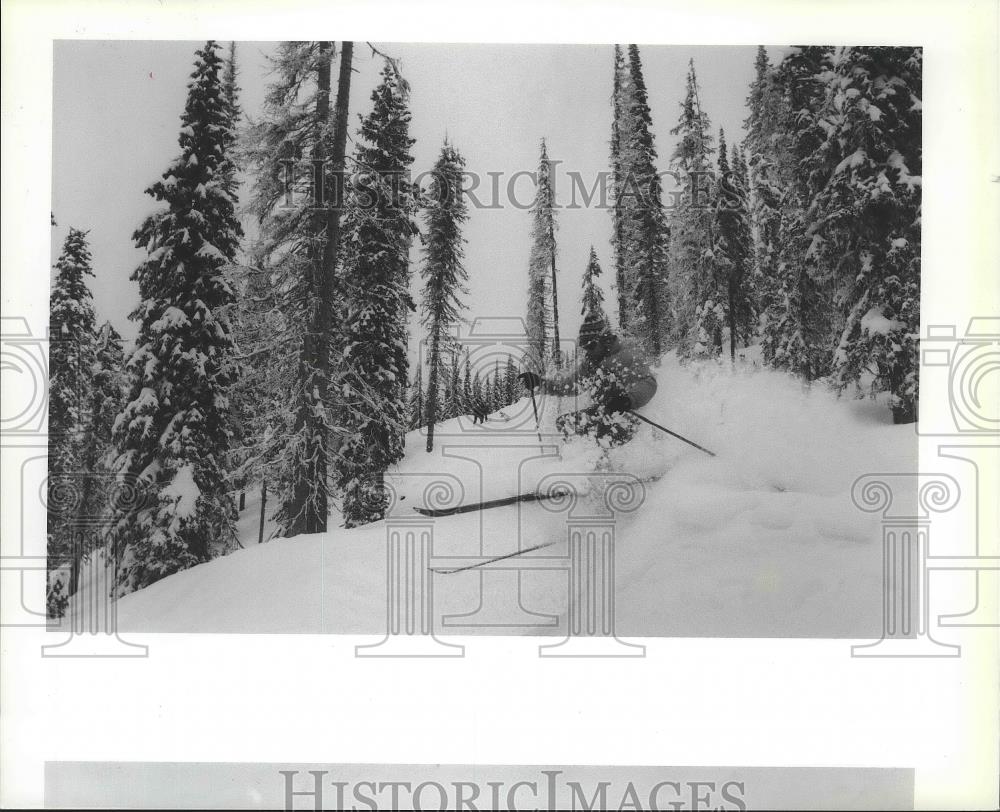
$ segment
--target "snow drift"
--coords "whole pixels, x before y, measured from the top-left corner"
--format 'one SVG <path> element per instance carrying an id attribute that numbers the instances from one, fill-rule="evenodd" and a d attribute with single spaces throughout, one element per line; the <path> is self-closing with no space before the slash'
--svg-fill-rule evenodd
<path id="1" fill-rule="evenodd" d="M 632 443 L 611 451 L 601 465 L 647 479 L 644 504 L 617 524 L 617 632 L 619 636 L 742 636 L 878 637 L 881 629 L 881 532 L 877 518 L 856 510 L 849 495 L 854 480 L 867 472 L 915 469 L 917 444 L 912 426 L 893 426 L 883 402 L 841 399 L 819 387 L 808 390 L 787 375 L 758 367 L 751 359 L 734 370 L 719 364 L 683 366 L 666 355 L 658 372 L 659 392 L 642 413 L 718 453 L 714 459 L 643 424 Z M 251 496 L 239 520 L 243 549 L 164 579 L 117 602 L 120 629 L 151 632 L 384 633 L 386 612 L 386 544 L 385 521 L 346 531 L 333 516 L 329 533 L 256 543 L 259 505 Z M 406 458 L 388 479 L 399 497 L 395 509 L 408 512 L 422 497 L 421 475 L 451 474 L 461 483 L 463 501 L 496 498 L 534 487 L 547 473 L 593 471 L 601 452 L 579 438 L 523 462 L 532 440 L 518 439 L 519 449 L 503 448 L 504 425 L 496 415 L 484 428 L 444 423 L 434 453 L 425 453 L 422 433 L 408 435 Z M 435 554 L 503 554 L 554 541 L 547 554 L 566 548 L 564 519 L 539 504 L 523 504 L 435 519 Z M 520 576 L 520 605 L 537 616 L 527 625 L 498 625 L 490 633 L 565 634 L 567 601 L 564 572 L 526 572 Z M 473 611 L 483 592 L 514 588 L 504 574 L 475 571 L 433 576 L 438 633 L 478 631 L 441 625 L 440 616 Z M 550 398 L 542 404 L 542 423 L 549 427 L 563 405 Z M 531 408 L 527 399 L 506 412 Z"/>

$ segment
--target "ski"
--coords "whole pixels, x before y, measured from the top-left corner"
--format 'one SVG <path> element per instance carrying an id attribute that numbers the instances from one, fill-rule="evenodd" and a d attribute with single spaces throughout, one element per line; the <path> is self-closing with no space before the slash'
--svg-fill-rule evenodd
<path id="1" fill-rule="evenodd" d="M 549 494 L 530 493 L 470 504 L 450 508 L 436 509 L 414 506 L 414 510 L 422 515 L 434 517 L 448 516 L 514 504 L 520 502 L 528 502 L 539 501 L 568 495 L 568 491 L 556 491 Z"/>
<path id="2" fill-rule="evenodd" d="M 533 551 L 554 545 L 557 542 L 547 542 L 483 561 L 479 561 L 470 565 L 453 569 L 435 569 L 431 568 L 430 571 L 436 574 L 453 574 L 471 570 Z"/>

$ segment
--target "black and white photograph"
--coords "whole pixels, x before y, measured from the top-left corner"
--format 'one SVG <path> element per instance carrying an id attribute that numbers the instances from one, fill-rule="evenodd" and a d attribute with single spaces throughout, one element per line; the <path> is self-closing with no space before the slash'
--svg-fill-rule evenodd
<path id="1" fill-rule="evenodd" d="M 50 360 L 48 608 L 57 620 L 112 598 L 122 631 L 374 633 L 384 629 L 388 588 L 412 586 L 407 556 L 420 556 L 419 579 L 433 580 L 432 630 L 564 633 L 570 605 L 565 569 L 531 570 L 567 553 L 569 524 L 601 514 L 580 555 L 614 554 L 614 629 L 623 636 L 879 637 L 882 623 L 882 551 L 878 520 L 851 502 L 851 487 L 864 473 L 916 467 L 921 224 L 922 51 L 920 47 L 419 45 L 322 41 L 166 43 L 86 41 L 54 44 L 52 334 L 67 338 Z M 64 502 L 104 529 L 81 542 Z M 95 208 L 91 189 L 114 169 L 123 174 Z M 403 533 L 387 559 L 387 526 Z"/>
<path id="2" fill-rule="evenodd" d="M 779 23 L 781 3 L 743 9 L 753 34 L 722 9 L 685 10 L 685 39 L 657 27 L 671 12 L 635 3 L 612 29 L 568 38 L 545 25 L 507 41 L 379 26 L 378 4 L 351 4 L 350 25 L 306 2 L 293 25 L 264 4 L 256 27 L 206 24 L 242 14 L 233 4 L 190 3 L 89 24 L 85 3 L 67 3 L 86 33 L 50 34 L 36 90 L 49 117 L 41 124 L 5 102 L 4 215 L 5 241 L 19 252 L 4 258 L 4 628 L 45 672 L 46 736 L 55 736 L 37 792 L 3 790 L 4 801 L 50 808 L 883 809 L 990 808 L 996 803 L 998 568 L 995 479 L 1000 421 L 997 135 L 997 3 L 958 3 L 938 46 L 925 35 L 949 13 L 945 5 L 917 4 L 911 23 L 893 27 L 889 5 L 852 25 L 815 3 Z M 870 739 L 851 756 L 774 760 L 753 749 L 602 750 L 574 761 L 568 730 L 543 715 L 570 710 L 577 674 L 615 695 L 641 682 L 626 714 L 580 705 L 577 740 L 638 735 L 635 749 L 670 735 L 654 684 L 681 706 L 711 670 L 713 690 L 757 718 L 741 727 L 794 749 L 795 735 L 766 710 L 782 696 L 769 645 L 798 647 L 800 711 L 838 720 L 809 683 L 834 676 L 845 692 L 914 678 L 907 697 L 932 680 L 942 709 L 970 701 L 987 724 L 965 779 L 941 779 L 933 747 L 957 753 L 973 735 L 965 726 L 904 756 Z M 202 727 L 215 712 L 276 738 L 283 726 L 262 703 L 308 702 L 355 706 L 358 721 L 317 723 L 338 739 L 353 728 L 396 740 L 383 757 L 371 746 L 264 748 L 252 758 Z M 151 674 L 164 668 L 159 703 L 194 694 L 208 758 L 168 745 L 183 729 L 142 714 L 132 729 L 142 746 L 77 748 L 88 726 L 120 743 L 91 703 L 126 707 Z M 473 746 L 490 728 L 451 719 L 484 704 L 525 747 Z M 438 714 L 383 698 L 418 671 Z M 949 98 L 960 62 L 945 64 L 961 35 L 981 73 Z M 44 138 L 45 169 L 32 175 L 16 152 L 29 125 Z M 6 2 L 10 25 L 61 26 L 24 3 Z M 500 652 L 506 679 L 468 671 L 479 650 Z M 280 39 L 283 30 L 359 36 L 352 40 Z M 254 664 L 273 645 L 312 653 L 272 655 L 268 678 Z M 27 45 L 4 40 L 5 73 Z M 574 11 L 557 2 L 538 11 L 547 22 Z M 564 684 L 559 701 L 545 702 L 548 680 Z M 31 309 L 6 293 L 31 289 Z M 295 685 L 312 656 L 321 670 Z"/>

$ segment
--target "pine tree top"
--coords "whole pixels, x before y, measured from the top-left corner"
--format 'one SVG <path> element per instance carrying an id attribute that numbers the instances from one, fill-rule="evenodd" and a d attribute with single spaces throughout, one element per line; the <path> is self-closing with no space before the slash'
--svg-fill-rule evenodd
<path id="1" fill-rule="evenodd" d="M 120 350 L 123 342 L 122 337 L 110 321 L 106 320 L 101 326 L 98 331 L 98 347 L 101 349 L 117 346 Z"/>
<path id="2" fill-rule="evenodd" d="M 598 319 L 607 319 L 603 309 L 604 294 L 596 279 L 601 276 L 602 272 L 595 250 L 591 245 L 588 262 L 583 278 L 583 290 L 581 314 L 585 317 L 585 321 L 592 321 Z"/>
<path id="3" fill-rule="evenodd" d="M 79 279 L 86 275 L 94 276 L 91 266 L 92 257 L 87 239 L 87 232 L 71 227 L 64 241 L 62 251 L 56 263 L 57 278 L 62 277 L 68 282 Z M 80 290 L 81 295 L 90 295 L 84 290 Z"/>
<path id="4" fill-rule="evenodd" d="M 766 48 L 762 45 L 758 45 L 755 60 L 755 75 L 758 82 L 763 81 L 771 67 L 770 59 L 769 59 Z"/>
<path id="5" fill-rule="evenodd" d="M 463 306 L 459 295 L 469 293 L 464 285 L 468 277 L 462 262 L 464 254 L 461 226 L 468 218 L 467 206 L 462 189 L 465 167 L 464 159 L 455 147 L 446 141 L 442 147 L 432 173 L 428 192 L 424 202 L 424 217 L 426 236 L 423 249 L 424 259 L 421 275 L 424 282 L 421 322 L 427 329 L 438 329 L 441 333 L 458 321 Z"/>
<path id="6" fill-rule="evenodd" d="M 242 89 L 238 85 L 239 71 L 237 61 L 236 41 L 231 41 L 229 45 L 228 54 L 225 64 L 223 75 L 223 86 L 226 100 L 234 126 L 242 116 L 242 110 L 239 104 L 238 97 Z"/>
<path id="7" fill-rule="evenodd" d="M 142 270 L 151 266 L 170 266 L 176 262 L 175 252 L 204 260 L 215 266 L 234 261 L 242 229 L 235 215 L 235 203 L 226 182 L 233 169 L 228 153 L 232 140 L 232 120 L 220 77 L 222 62 L 218 54 L 219 44 L 210 40 L 196 54 L 195 68 L 192 72 L 178 140 L 182 153 L 146 192 L 155 199 L 168 204 L 168 209 L 147 219 L 134 235 L 137 246 L 150 249 L 150 257 L 134 276 L 140 283 L 140 295 L 146 299 L 154 292 L 143 285 L 151 281 L 149 273 Z M 212 231 L 212 241 L 205 239 L 208 231 Z"/>
<path id="8" fill-rule="evenodd" d="M 536 187 L 536 192 L 531 209 L 533 212 L 540 213 L 544 216 L 551 217 L 555 202 L 553 194 L 552 175 L 553 165 L 548 156 L 545 138 L 543 137 L 540 142 L 540 148 Z"/>
<path id="9" fill-rule="evenodd" d="M 709 118 L 700 105 L 699 88 L 693 59 L 690 59 L 686 81 L 686 91 L 677 125 L 671 129 L 671 134 L 681 136 L 671 158 L 671 163 L 684 171 L 702 170 L 706 168 L 710 156 L 713 151 Z"/>
<path id="10" fill-rule="evenodd" d="M 718 159 L 717 163 L 720 175 L 723 178 L 727 176 L 730 170 L 729 159 L 727 152 L 727 147 L 724 130 L 720 127 L 719 134 Z"/>
<path id="11" fill-rule="evenodd" d="M 555 248 L 554 233 L 557 228 L 554 209 L 555 205 L 552 177 L 553 166 L 548 156 L 545 138 L 541 142 L 535 196 L 530 210 L 532 215 L 532 246 L 530 264 L 539 273 L 546 272 Z"/>
<path id="12" fill-rule="evenodd" d="M 81 331 L 91 333 L 94 326 L 94 313 L 91 293 L 86 283 L 85 276 L 94 276 L 91 265 L 92 259 L 87 239 L 87 232 L 71 227 L 55 266 L 56 273 L 50 297 L 50 333 L 55 340 L 64 332 L 78 337 Z"/>
<path id="13" fill-rule="evenodd" d="M 362 119 L 360 133 L 362 140 L 357 141 L 356 160 L 363 167 L 377 170 L 406 168 L 414 161 L 408 150 L 416 141 L 408 135 L 411 115 L 408 105 L 408 87 L 401 77 L 395 64 L 387 59 L 380 74 L 381 80 L 373 91 L 370 98 L 373 104 L 371 112 Z"/>

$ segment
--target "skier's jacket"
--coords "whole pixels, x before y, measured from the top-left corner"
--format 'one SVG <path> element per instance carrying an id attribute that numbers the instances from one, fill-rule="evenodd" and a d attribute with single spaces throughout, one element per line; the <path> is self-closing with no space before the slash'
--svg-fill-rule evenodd
<path id="1" fill-rule="evenodd" d="M 619 337 L 608 331 L 582 342 L 583 356 L 574 370 L 545 380 L 545 391 L 550 394 L 562 395 L 578 393 L 596 378 L 601 378 L 602 385 L 589 387 L 599 411 L 607 414 L 641 408 L 649 402 L 655 394 L 658 385 L 641 350 L 622 341 Z"/>

